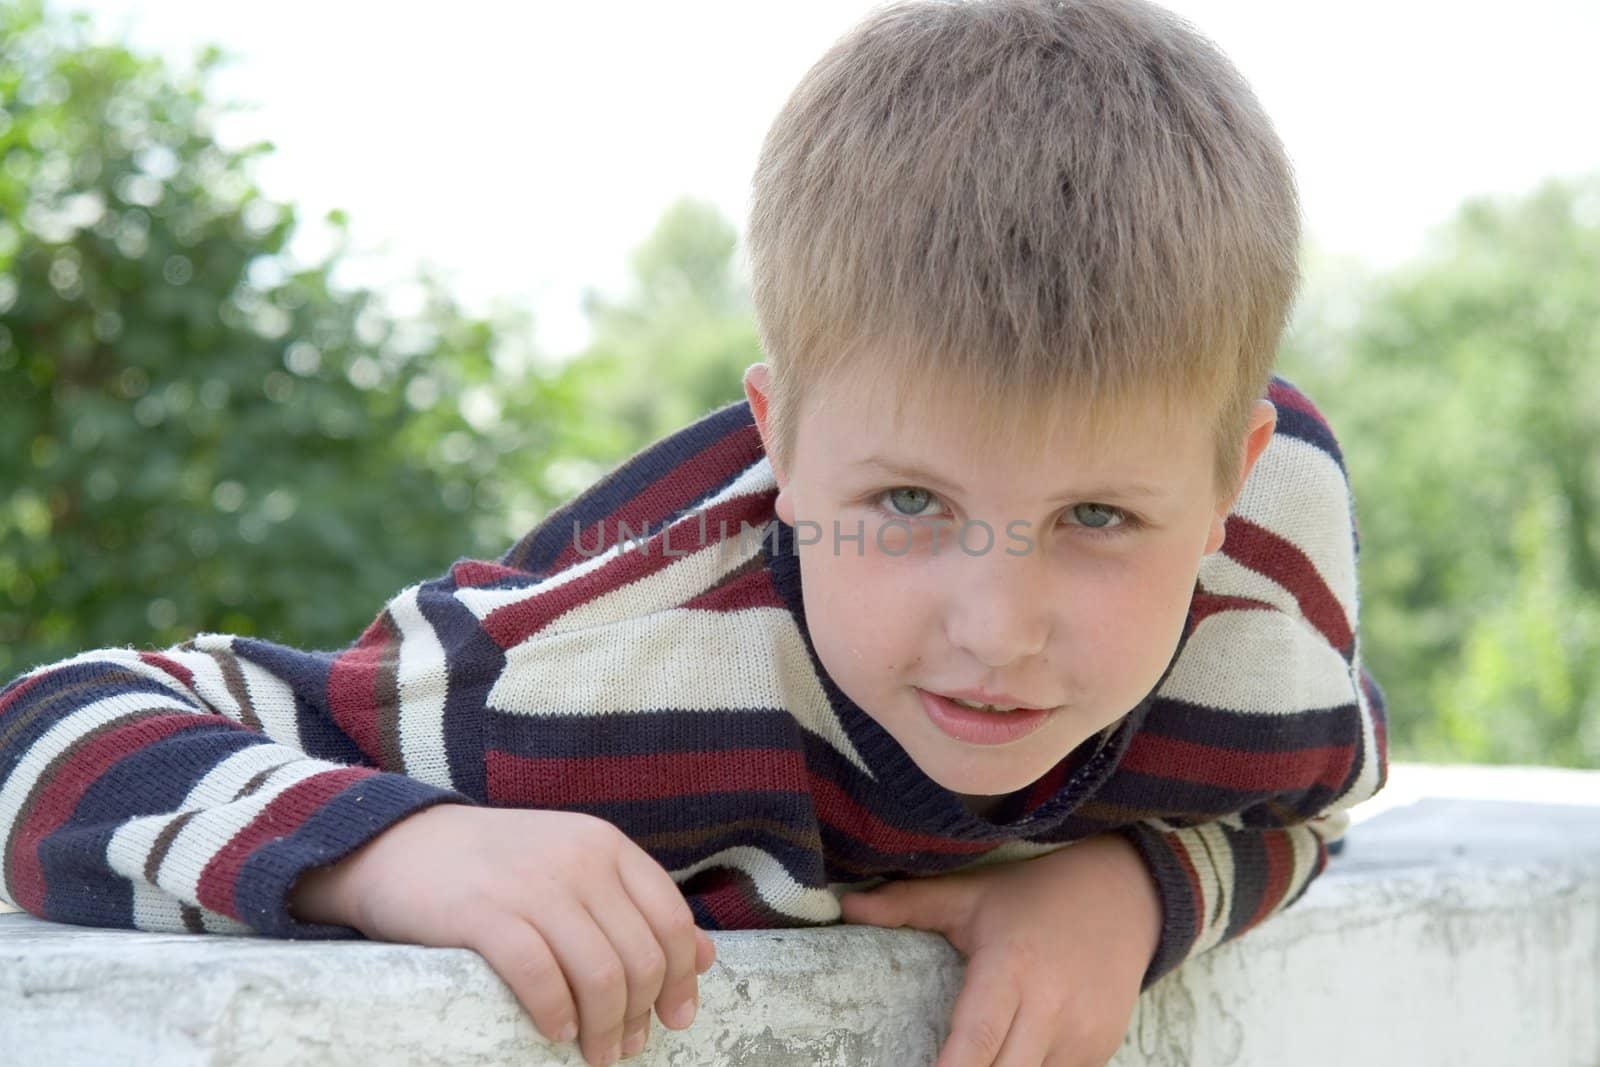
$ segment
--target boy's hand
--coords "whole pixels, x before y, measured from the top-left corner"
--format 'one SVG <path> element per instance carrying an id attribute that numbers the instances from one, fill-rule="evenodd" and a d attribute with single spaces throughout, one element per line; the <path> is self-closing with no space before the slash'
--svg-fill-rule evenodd
<path id="1" fill-rule="evenodd" d="M 437 804 L 402 820 L 337 864 L 309 872 L 291 891 L 291 910 L 299 919 L 349 924 L 371 939 L 476 950 L 506 983 L 548 1040 L 563 1042 L 577 1038 L 586 1061 L 599 1066 L 637 1053 L 647 1041 L 652 1004 L 667 1027 L 686 1029 L 697 1009 L 697 975 L 710 967 L 716 954 L 710 939 L 697 928 L 680 890 L 663 868 L 612 824 L 586 814 Z"/>
<path id="2" fill-rule="evenodd" d="M 1037 858 L 948 875 L 889 883 L 869 891 L 841 896 L 845 921 L 891 927 L 908 926 L 942 933 L 968 960 L 965 982 L 954 1009 L 950 1033 L 936 1067 L 1103 1067 L 1118 1050 L 1128 1027 L 1144 975 L 1158 945 L 1162 916 L 1156 887 L 1135 848 L 1120 836 L 1100 835 Z"/>

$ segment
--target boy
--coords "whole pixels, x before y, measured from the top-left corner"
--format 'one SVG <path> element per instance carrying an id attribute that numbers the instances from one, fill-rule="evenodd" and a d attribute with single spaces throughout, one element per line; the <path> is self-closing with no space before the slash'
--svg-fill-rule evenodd
<path id="1" fill-rule="evenodd" d="M 210 634 L 165 652 L 97 651 L 28 674 L 0 693 L 0 814 L 6 899 L 53 920 L 151 929 L 381 939 L 476 948 L 512 988 L 543 1034 L 606 1064 L 644 1047 L 652 1008 L 673 1028 L 690 1024 L 713 929 L 855 921 L 941 930 L 970 962 L 940 1064 L 1103 1064 L 1117 1049 L 1139 992 L 1192 955 L 1250 928 L 1299 897 L 1385 769 L 1382 707 L 1357 658 L 1353 525 L 1338 447 L 1306 399 L 1268 373 L 1296 282 L 1297 211 L 1288 163 L 1268 121 L 1227 61 L 1179 22 L 1139 1 L 918 2 L 875 12 L 812 68 L 773 125 L 756 178 L 750 244 L 765 361 L 746 372 L 746 397 L 639 453 L 492 562 L 468 561 L 395 597 L 355 645 L 329 654 Z"/>

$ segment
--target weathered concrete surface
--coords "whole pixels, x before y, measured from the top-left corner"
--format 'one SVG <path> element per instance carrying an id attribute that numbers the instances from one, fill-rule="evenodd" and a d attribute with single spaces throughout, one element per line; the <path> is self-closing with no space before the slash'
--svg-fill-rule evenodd
<path id="1" fill-rule="evenodd" d="M 1344 852 L 1298 904 L 1245 938 L 1204 955 L 1166 979 L 1143 997 L 1116 1067 L 1399 1064 L 1600 1066 L 1600 773 L 1398 766 L 1387 792 L 1359 815 Z M 501 982 L 474 952 L 361 942 L 315 943 L 101 931 L 0 914 L 0 1065 L 102 1065 L 581 1064 L 573 1049 L 547 1047 Z M 719 961 L 701 981 L 702 1010 L 692 1029 L 680 1034 L 656 1025 L 639 1065 L 735 1064 L 756 1067 L 932 1064 L 962 977 L 961 959 L 940 937 L 915 932 L 841 927 L 818 930 L 716 934 Z"/>

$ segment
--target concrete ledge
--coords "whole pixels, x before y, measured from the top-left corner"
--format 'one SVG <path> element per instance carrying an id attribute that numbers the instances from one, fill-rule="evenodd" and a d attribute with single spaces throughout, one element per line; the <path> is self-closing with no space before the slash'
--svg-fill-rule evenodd
<path id="1" fill-rule="evenodd" d="M 1503 1064 L 1593 1067 L 1600 1063 L 1600 773 L 1395 766 L 1386 792 L 1359 811 L 1345 850 L 1297 905 L 1244 938 L 1195 960 L 1149 991 L 1141 1001 L 1116 1067 L 1200 1065 Z M 488 966 L 474 952 L 361 942 L 316 943 L 102 931 L 0 914 L 0 1064 L 318 1065 L 353 1064 L 582 1064 L 574 1049 L 548 1047 Z M 730 1064 L 772 1066 L 932 1064 L 962 978 L 961 958 L 939 937 L 916 932 L 841 928 L 716 934 L 720 960 L 701 981 L 702 1013 L 685 1034 L 654 1026 L 650 1045 L 634 1064 Z"/>

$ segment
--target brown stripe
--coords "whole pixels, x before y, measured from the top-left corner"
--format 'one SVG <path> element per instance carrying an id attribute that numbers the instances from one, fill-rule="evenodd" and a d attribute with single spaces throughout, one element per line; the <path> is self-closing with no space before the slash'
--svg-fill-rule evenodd
<path id="1" fill-rule="evenodd" d="M 280 764 L 259 771 L 237 791 L 231 801 L 237 801 L 250 796 L 257 792 L 261 787 L 277 770 L 285 764 Z"/>
<path id="2" fill-rule="evenodd" d="M 146 881 L 153 885 L 157 884 L 160 869 L 173 841 L 182 830 L 199 812 L 195 811 L 186 811 L 171 821 L 158 833 L 144 864 L 143 875 Z"/>
<path id="3" fill-rule="evenodd" d="M 185 928 L 191 933 L 206 933 L 199 908 L 184 904 L 181 908 L 181 913 Z"/>
<path id="4" fill-rule="evenodd" d="M 1079 818 L 1104 825 L 1108 827 L 1128 825 L 1158 818 L 1163 818 L 1167 813 L 1154 809 L 1139 809 L 1099 799 L 1088 799 L 1072 812 L 1073 818 Z"/>
<path id="5" fill-rule="evenodd" d="M 383 652 L 376 669 L 374 681 L 374 697 L 377 705 L 376 717 L 383 762 L 382 769 L 406 774 L 400 738 L 400 703 L 398 691 L 398 664 L 401 636 L 391 613 L 386 607 L 379 618 L 387 636 Z"/>
<path id="6" fill-rule="evenodd" d="M 262 725 L 256 713 L 248 691 L 248 685 L 234 653 L 209 650 L 207 654 L 219 665 L 228 691 L 239 707 L 240 721 L 255 732 L 262 732 Z"/>
<path id="7" fill-rule="evenodd" d="M 86 690 L 109 684 L 150 680 L 119 666 L 118 669 L 69 686 L 51 693 L 35 702 L 27 704 L 23 710 L 14 712 L 6 718 L 17 720 L 0 733 L 0 750 L 10 748 L 15 737 L 30 726 L 40 715 L 54 709 L 54 705 L 63 701 L 72 702 Z M 146 697 L 155 694 L 141 693 Z"/>
<path id="8" fill-rule="evenodd" d="M 166 826 L 158 835 L 147 858 L 143 872 L 146 881 L 153 885 L 157 883 L 158 874 L 172 843 L 188 822 L 201 813 L 197 810 L 184 812 Z M 271 767 L 258 772 L 234 795 L 233 802 L 255 793 L 278 767 Z M 203 927 L 197 927 L 193 932 L 204 932 Z M 196 912 L 196 922 L 200 913 Z"/>

